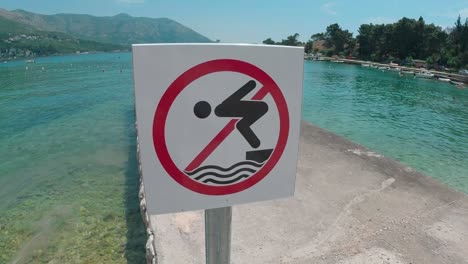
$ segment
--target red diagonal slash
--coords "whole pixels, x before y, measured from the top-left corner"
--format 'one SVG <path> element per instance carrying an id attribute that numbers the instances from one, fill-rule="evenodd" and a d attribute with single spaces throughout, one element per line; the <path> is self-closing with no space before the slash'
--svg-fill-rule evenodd
<path id="1" fill-rule="evenodd" d="M 226 125 L 209 143 L 194 159 L 185 169 L 185 171 L 191 171 L 195 169 L 201 165 L 211 154 L 230 134 L 234 131 L 236 122 L 240 119 L 231 119 Z M 251 100 L 261 100 L 269 93 L 269 89 L 264 85 L 252 98 Z"/>

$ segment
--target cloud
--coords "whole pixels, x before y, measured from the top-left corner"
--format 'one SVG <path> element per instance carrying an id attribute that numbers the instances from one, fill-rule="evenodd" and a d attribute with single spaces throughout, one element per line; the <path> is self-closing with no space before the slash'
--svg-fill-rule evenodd
<path id="1" fill-rule="evenodd" d="M 146 1 L 144 0 L 115 0 L 119 3 L 130 4 L 138 4 L 143 3 Z"/>
<path id="2" fill-rule="evenodd" d="M 337 13 L 334 9 L 334 7 L 337 5 L 333 2 L 326 2 L 328 3 L 324 3 L 320 8 L 321 11 L 326 14 L 335 16 Z"/>
<path id="3" fill-rule="evenodd" d="M 398 19 L 387 17 L 377 16 L 379 17 L 372 17 L 365 19 L 367 20 L 362 21 L 367 24 L 371 23 L 374 24 L 388 24 L 396 22 Z"/>

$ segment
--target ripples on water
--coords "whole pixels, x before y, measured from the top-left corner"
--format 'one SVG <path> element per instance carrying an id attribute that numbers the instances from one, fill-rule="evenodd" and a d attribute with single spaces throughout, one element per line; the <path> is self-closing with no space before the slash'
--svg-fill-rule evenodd
<path id="1" fill-rule="evenodd" d="M 438 179 L 443 182 L 468 193 L 468 89 L 461 90 L 452 85 L 431 80 L 402 77 L 395 73 L 349 65 L 345 65 L 322 62 L 305 62 L 303 114 L 305 119 L 315 124 L 402 162 Z"/>
<path id="2" fill-rule="evenodd" d="M 140 220 L 137 193 L 138 184 L 136 163 L 131 55 L 127 54 L 104 54 L 43 58 L 37 59 L 37 63 L 26 65 L 23 60 L 0 65 L 0 263 L 14 262 L 19 263 L 144 263 L 145 231 Z M 468 90 L 458 90 L 450 85 L 427 80 L 414 79 L 355 66 L 316 62 L 305 62 L 303 115 L 305 119 L 320 126 L 403 162 L 457 188 L 468 192 Z"/>

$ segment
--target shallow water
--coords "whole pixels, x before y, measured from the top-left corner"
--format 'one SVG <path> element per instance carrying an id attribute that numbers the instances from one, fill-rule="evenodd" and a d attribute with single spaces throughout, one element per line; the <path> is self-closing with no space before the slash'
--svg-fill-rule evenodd
<path id="1" fill-rule="evenodd" d="M 0 263 L 46 263 L 51 260 L 60 263 L 144 263 L 145 232 L 140 218 L 138 204 L 138 177 L 135 156 L 135 141 L 131 63 L 131 54 L 101 54 L 95 55 L 40 58 L 33 64 L 26 64 L 22 61 L 0 65 L 0 158 Z"/>
<path id="2" fill-rule="evenodd" d="M 131 53 L 121 53 L 39 58 L 36 64 L 25 64 L 24 60 L 0 65 L 0 263 L 127 263 L 144 263 L 145 232 L 140 217 L 138 205 L 138 179 L 135 155 L 135 137 Z M 305 62 L 303 115 L 304 119 L 368 147 L 387 156 L 395 158 L 456 188 L 468 192 L 468 90 L 459 90 L 450 85 L 427 80 L 414 79 L 355 66 L 318 62 Z"/>
<path id="3" fill-rule="evenodd" d="M 429 80 L 410 77 L 401 77 L 396 73 L 357 66 L 325 62 L 305 61 L 303 113 L 304 119 L 389 157 L 400 161 L 453 187 L 468 193 L 468 89 L 461 90 L 450 84 Z"/>

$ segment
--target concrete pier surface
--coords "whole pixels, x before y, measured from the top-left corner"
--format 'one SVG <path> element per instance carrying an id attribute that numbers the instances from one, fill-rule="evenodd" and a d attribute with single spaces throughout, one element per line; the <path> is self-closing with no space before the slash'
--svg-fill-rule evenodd
<path id="1" fill-rule="evenodd" d="M 233 207 L 231 263 L 235 264 L 258 263 L 296 263 L 300 264 L 325 263 L 355 264 L 362 263 L 448 263 L 468 263 L 468 196 L 452 189 L 412 169 L 310 124 L 302 123 L 300 154 L 297 175 L 296 192 L 293 198 L 242 205 Z M 151 227 L 154 233 L 154 243 L 158 264 L 177 264 L 204 263 L 204 219 L 202 211 L 151 216 Z"/>

